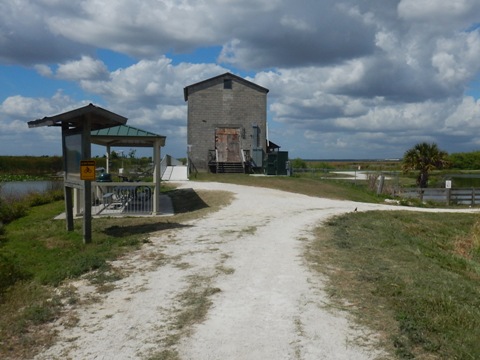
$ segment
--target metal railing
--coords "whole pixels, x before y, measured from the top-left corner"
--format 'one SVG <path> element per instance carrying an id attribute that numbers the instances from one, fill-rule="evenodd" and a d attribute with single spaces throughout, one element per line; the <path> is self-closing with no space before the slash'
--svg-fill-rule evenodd
<path id="1" fill-rule="evenodd" d="M 191 159 L 192 158 L 188 157 L 188 175 L 189 177 L 192 173 L 195 178 L 196 178 L 198 174 L 198 169 L 197 169 L 195 164 L 194 163 Z"/>
<path id="2" fill-rule="evenodd" d="M 454 204 L 475 206 L 480 204 L 480 189 L 472 188 L 457 188 L 453 189 L 443 188 L 415 188 L 413 189 L 402 189 L 399 195 L 404 198 L 414 198 L 423 201 L 429 201 L 441 203 L 448 205 Z"/>
<path id="3" fill-rule="evenodd" d="M 98 215 L 102 214 L 105 215 L 127 215 L 152 214 L 153 208 L 153 196 L 155 183 L 149 182 L 109 182 L 104 183 L 94 182 L 92 187 L 95 201 L 95 206 L 92 213 Z"/>

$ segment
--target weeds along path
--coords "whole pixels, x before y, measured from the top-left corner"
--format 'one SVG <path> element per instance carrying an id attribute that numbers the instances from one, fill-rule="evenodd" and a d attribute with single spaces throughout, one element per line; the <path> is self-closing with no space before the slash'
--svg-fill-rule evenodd
<path id="1" fill-rule="evenodd" d="M 303 256 L 305 245 L 311 238 L 313 229 L 331 216 L 355 210 L 400 209 L 395 207 L 316 198 L 267 189 L 216 183 L 185 182 L 181 186 L 185 188 L 228 191 L 235 194 L 235 199 L 229 206 L 167 233 L 153 234 L 150 243 L 112 264 L 124 275 L 109 292 L 99 292 L 85 281 L 74 283 L 80 301 L 71 309 L 70 318 L 58 322 L 59 340 L 54 346 L 38 355 L 36 359 L 193 359 L 197 360 L 274 359 L 375 359 L 381 353 L 365 340 L 375 338 L 367 329 L 358 328 L 347 320 L 347 315 L 331 308 L 324 292 L 320 275 L 310 272 Z"/>

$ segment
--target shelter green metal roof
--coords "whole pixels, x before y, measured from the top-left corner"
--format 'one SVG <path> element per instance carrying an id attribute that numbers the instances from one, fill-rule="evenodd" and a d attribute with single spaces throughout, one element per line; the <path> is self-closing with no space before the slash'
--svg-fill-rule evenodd
<path id="1" fill-rule="evenodd" d="M 95 144 L 106 146 L 122 146 L 145 147 L 151 147 L 155 142 L 160 141 L 160 145 L 164 147 L 166 137 L 155 133 L 139 129 L 131 126 L 122 125 L 91 131 L 91 142 Z"/>

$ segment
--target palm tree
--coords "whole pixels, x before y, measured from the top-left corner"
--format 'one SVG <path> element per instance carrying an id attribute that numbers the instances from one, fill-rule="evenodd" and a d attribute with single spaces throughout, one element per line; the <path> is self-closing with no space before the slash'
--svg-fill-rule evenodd
<path id="1" fill-rule="evenodd" d="M 429 174 L 432 170 L 444 168 L 448 166 L 448 160 L 447 162 L 448 153 L 439 149 L 437 145 L 438 144 L 422 142 L 417 144 L 412 148 L 406 151 L 403 158 L 402 168 L 405 173 L 414 170 L 418 170 L 419 172 L 417 179 L 417 185 L 423 188 L 428 187 L 428 182 Z"/>

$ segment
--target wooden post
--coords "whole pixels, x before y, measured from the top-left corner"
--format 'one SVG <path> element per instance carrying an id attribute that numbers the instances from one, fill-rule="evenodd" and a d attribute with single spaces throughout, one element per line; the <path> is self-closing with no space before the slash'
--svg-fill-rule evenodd
<path id="1" fill-rule="evenodd" d="M 83 236 L 84 244 L 91 243 L 92 237 L 92 194 L 91 181 L 83 181 L 84 186 L 84 190 L 83 194 L 84 198 L 83 226 Z M 91 146 L 90 142 L 91 122 L 91 115 L 87 113 L 84 117 L 84 122 L 82 130 L 82 155 L 83 159 L 91 159 Z"/>
<path id="2" fill-rule="evenodd" d="M 111 147 L 112 146 L 108 145 L 106 147 L 106 169 L 105 171 L 107 174 L 110 173 L 110 159 Z"/>
<path id="3" fill-rule="evenodd" d="M 153 180 L 155 184 L 153 194 L 153 205 L 152 214 L 156 215 L 160 214 L 160 195 L 161 173 L 160 165 L 161 159 L 161 155 L 160 150 L 161 146 L 159 140 L 156 140 L 153 145 L 153 150 L 154 172 L 154 178 Z"/>
<path id="4" fill-rule="evenodd" d="M 82 208 L 83 204 L 82 195 L 82 190 L 78 188 L 73 188 L 73 197 L 74 201 L 73 202 L 74 212 L 74 216 L 81 216 L 82 214 Z"/>
<path id="5" fill-rule="evenodd" d="M 73 188 L 65 185 L 66 178 L 67 174 L 65 172 L 64 179 L 64 191 L 65 203 L 66 225 L 66 231 L 74 231 L 73 212 Z M 62 146 L 63 154 L 66 154 L 65 133 L 68 129 L 68 125 L 62 123 Z M 65 155 L 63 158 L 64 165 L 63 163 L 64 169 L 67 169 L 67 159 Z"/>
<path id="6" fill-rule="evenodd" d="M 377 188 L 377 195 L 381 195 L 383 191 L 384 183 L 385 176 L 382 174 L 379 176 L 379 180 Z"/>
<path id="7" fill-rule="evenodd" d="M 73 214 L 73 200 L 72 202 L 73 194 L 73 188 L 65 186 L 64 189 L 65 202 L 66 224 L 66 230 L 69 231 L 73 231 L 74 229 Z"/>

